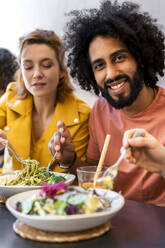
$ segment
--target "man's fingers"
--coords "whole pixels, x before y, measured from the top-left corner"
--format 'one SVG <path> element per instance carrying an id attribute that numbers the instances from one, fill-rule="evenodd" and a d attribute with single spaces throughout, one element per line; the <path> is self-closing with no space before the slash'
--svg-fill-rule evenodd
<path id="1" fill-rule="evenodd" d="M 124 148 L 127 148 L 132 145 L 134 146 L 135 145 L 136 147 L 136 141 L 139 142 L 139 140 L 141 140 L 141 143 L 143 139 L 139 139 L 141 137 L 148 137 L 151 135 L 144 129 L 140 128 L 136 129 L 138 128 L 134 129 L 127 130 L 124 134 L 123 139 L 123 144 Z M 137 135 L 138 136 L 132 137 L 138 132 L 140 132 L 140 136 Z M 140 147 L 140 142 L 139 145 L 137 147 Z"/>
<path id="2" fill-rule="evenodd" d="M 123 136 L 123 146 L 126 150 L 129 146 L 129 144 L 128 140 L 132 137 L 136 130 L 137 129 L 133 129 L 129 130 L 125 131 L 125 132 Z"/>
<path id="3" fill-rule="evenodd" d="M 130 146 L 137 147 L 137 148 L 140 147 L 140 148 L 143 147 L 149 147 L 151 148 L 153 140 L 151 137 L 138 137 L 134 138 L 128 139 L 128 142 Z"/>

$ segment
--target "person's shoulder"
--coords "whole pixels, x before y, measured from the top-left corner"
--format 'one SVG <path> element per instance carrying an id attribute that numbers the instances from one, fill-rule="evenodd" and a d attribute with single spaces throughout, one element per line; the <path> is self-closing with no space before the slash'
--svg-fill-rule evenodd
<path id="1" fill-rule="evenodd" d="M 71 99 L 76 103 L 78 111 L 79 112 L 87 114 L 89 114 L 91 110 L 90 106 L 85 102 L 75 95 L 74 94 L 70 94 Z"/>
<path id="2" fill-rule="evenodd" d="M 12 83 L 9 83 L 6 89 L 6 95 L 9 97 L 7 98 L 12 98 L 16 96 L 16 83 L 14 82 L 10 82 Z"/>
<path id="3" fill-rule="evenodd" d="M 7 87 L 5 92 L 0 99 L 1 102 L 8 101 L 11 99 L 16 97 L 16 90 L 15 92 L 16 87 L 16 83 L 14 82 L 10 82 L 12 83 L 9 83 Z"/>
<path id="4" fill-rule="evenodd" d="M 14 91 L 15 93 L 16 86 L 16 82 L 12 82 L 10 83 L 9 83 L 6 89 L 6 92 L 10 91 L 8 92 L 12 91 L 13 92 Z"/>

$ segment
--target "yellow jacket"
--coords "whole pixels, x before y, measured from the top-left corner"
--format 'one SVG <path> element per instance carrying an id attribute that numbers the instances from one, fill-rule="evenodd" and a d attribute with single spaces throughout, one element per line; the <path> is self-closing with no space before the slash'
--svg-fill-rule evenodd
<path id="1" fill-rule="evenodd" d="M 33 98 L 30 94 L 29 96 L 22 100 L 18 100 L 15 91 L 14 93 L 15 83 L 11 83 L 8 87 L 6 93 L 1 97 L 0 102 L 0 129 L 4 129 L 17 154 L 23 159 L 27 159 L 29 158 L 38 160 L 40 162 L 40 166 L 43 167 L 47 166 L 52 157 L 49 151 L 48 147 L 48 143 L 53 135 L 57 130 L 57 122 L 60 120 L 64 121 L 71 134 L 73 143 L 75 144 L 75 149 L 78 156 L 83 160 L 85 155 L 89 137 L 88 132 L 88 121 L 90 110 L 89 106 L 74 95 L 69 93 L 66 99 L 63 103 L 57 102 L 53 118 L 51 122 L 48 127 L 38 141 L 35 141 L 34 147 L 32 144 L 32 116 Z M 16 170 L 21 168 L 21 166 L 13 156 L 13 161 L 11 170 Z M 57 165 L 55 171 L 63 171 Z M 4 167 L 5 170 L 5 164 Z"/>

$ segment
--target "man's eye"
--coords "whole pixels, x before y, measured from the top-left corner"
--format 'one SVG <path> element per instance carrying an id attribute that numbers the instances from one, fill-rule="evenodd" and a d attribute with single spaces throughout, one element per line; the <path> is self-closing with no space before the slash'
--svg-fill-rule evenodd
<path id="1" fill-rule="evenodd" d="M 98 64 L 97 63 L 94 67 L 94 70 L 97 71 L 101 70 L 104 66 L 104 64 L 102 63 Z"/>
<path id="2" fill-rule="evenodd" d="M 124 55 L 120 55 L 114 58 L 114 62 L 120 62 L 124 61 L 125 57 Z"/>

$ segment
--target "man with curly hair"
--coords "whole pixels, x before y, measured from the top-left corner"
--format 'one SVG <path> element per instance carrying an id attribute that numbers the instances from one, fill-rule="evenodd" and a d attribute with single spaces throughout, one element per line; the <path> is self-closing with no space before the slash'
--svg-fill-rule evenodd
<path id="1" fill-rule="evenodd" d="M 105 166 L 112 166 L 120 155 L 120 151 L 123 135 L 126 130 L 132 128 L 144 128 L 159 140 L 165 146 L 165 89 L 155 86 L 158 81 L 158 75 L 163 76 L 165 51 L 164 39 L 164 35 L 158 26 L 156 20 L 152 18 L 149 14 L 140 12 L 139 5 L 127 1 L 120 4 L 117 0 L 113 3 L 109 1 L 103 1 L 98 9 L 93 9 L 77 11 L 72 11 L 70 14 L 72 17 L 67 25 L 66 33 L 64 38 L 68 52 L 68 65 L 70 69 L 71 76 L 78 81 L 82 89 L 88 90 L 93 90 L 99 97 L 92 110 L 89 123 L 90 138 L 86 156 L 87 158 L 87 163 L 97 165 L 103 147 L 106 134 L 111 134 L 111 139 L 108 151 L 105 160 Z M 165 180 L 161 175 L 147 171 L 136 165 L 123 161 L 119 167 L 119 171 L 114 183 L 114 190 L 119 191 L 128 199 L 149 203 L 160 204 L 165 201 Z M 58 144 L 54 149 L 59 151 L 57 158 L 63 162 L 65 161 L 66 151 L 70 147 L 63 141 L 57 134 L 54 140 L 54 144 Z M 59 130 L 66 131 L 64 124 L 59 126 Z M 75 163 L 78 167 L 83 164 L 77 159 Z"/>

